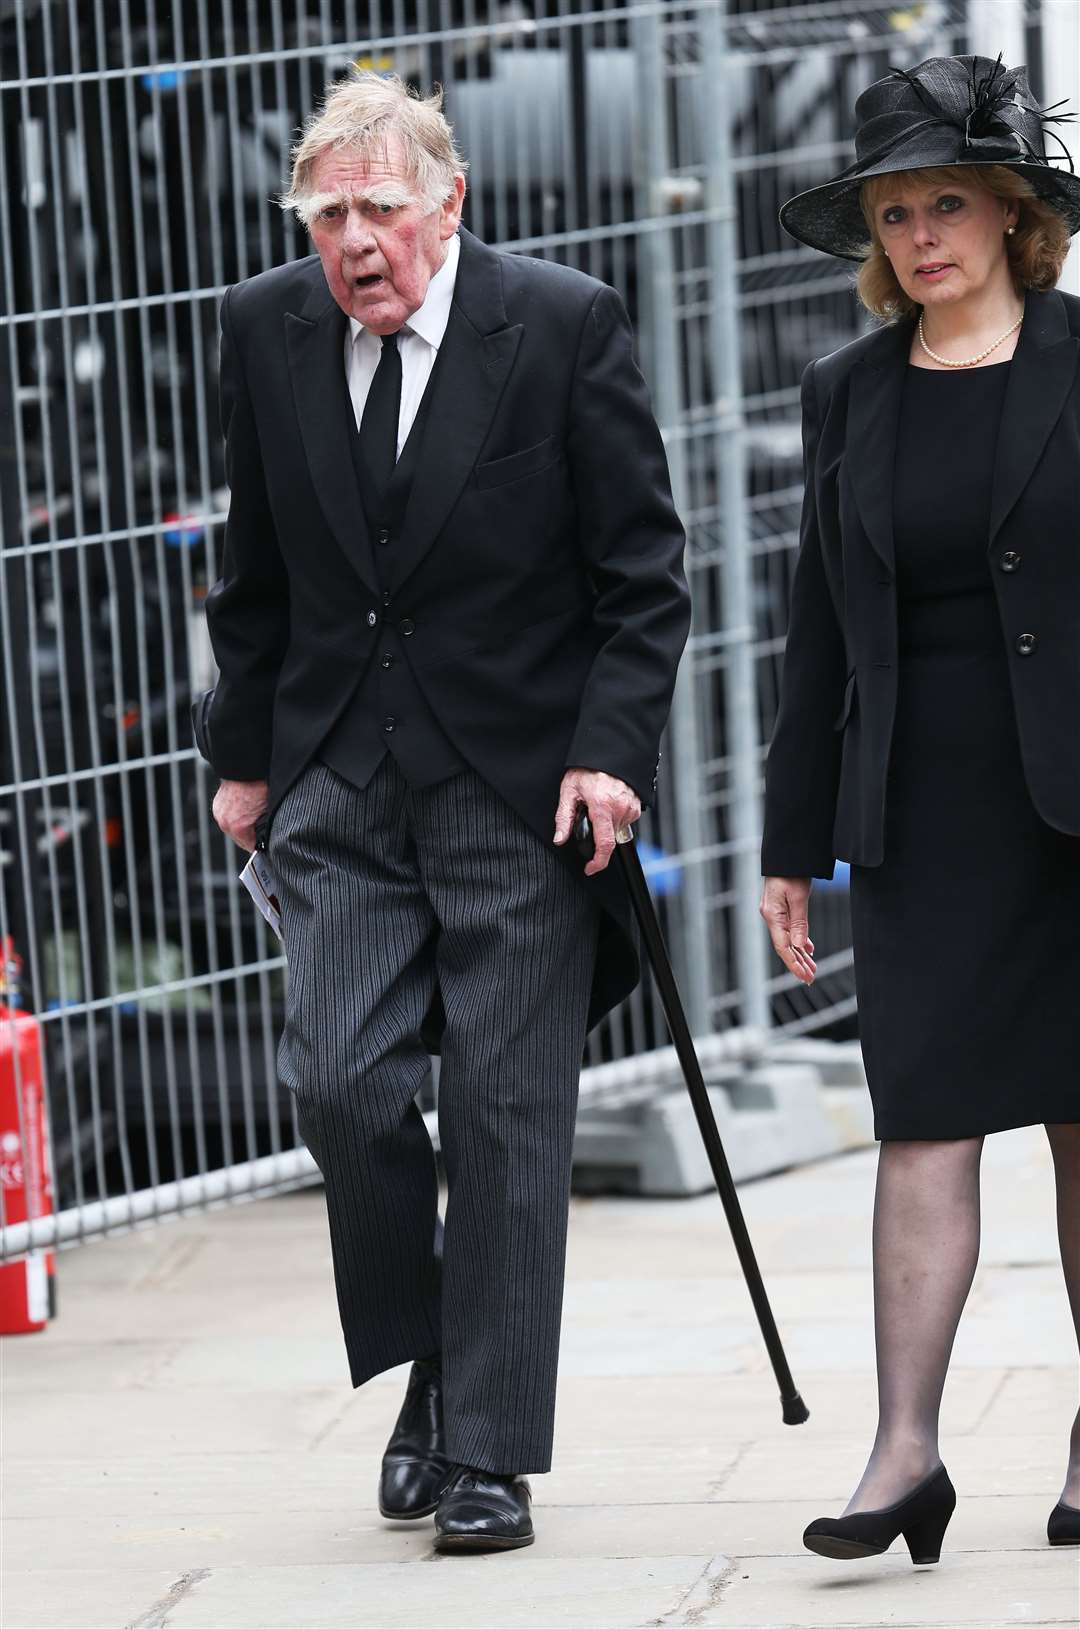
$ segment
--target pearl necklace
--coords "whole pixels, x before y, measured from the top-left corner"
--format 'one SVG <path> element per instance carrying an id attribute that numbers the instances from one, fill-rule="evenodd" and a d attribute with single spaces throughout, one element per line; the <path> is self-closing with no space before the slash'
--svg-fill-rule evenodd
<path id="1" fill-rule="evenodd" d="M 1020 316 L 1008 329 L 977 355 L 966 359 L 954 359 L 946 358 L 930 348 L 925 338 L 922 312 L 918 320 L 918 336 L 923 350 L 934 360 L 945 367 L 956 368 L 969 368 L 979 363 L 1020 327 L 1023 320 L 1023 311 Z"/>

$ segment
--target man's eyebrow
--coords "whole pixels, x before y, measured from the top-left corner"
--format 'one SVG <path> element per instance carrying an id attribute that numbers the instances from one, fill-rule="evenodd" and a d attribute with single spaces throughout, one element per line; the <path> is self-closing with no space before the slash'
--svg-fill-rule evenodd
<path id="1" fill-rule="evenodd" d="M 404 183 L 390 180 L 374 182 L 365 187 L 312 194 L 306 201 L 307 210 L 313 214 L 329 207 L 346 206 L 351 202 L 414 202 L 414 194 Z"/>

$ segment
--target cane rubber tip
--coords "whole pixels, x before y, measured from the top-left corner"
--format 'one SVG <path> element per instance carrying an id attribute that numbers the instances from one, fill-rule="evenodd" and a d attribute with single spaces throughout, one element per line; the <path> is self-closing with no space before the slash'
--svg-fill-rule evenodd
<path id="1" fill-rule="evenodd" d="M 788 1425 L 795 1425 L 803 1423 L 809 1418 L 809 1411 L 802 1399 L 800 1394 L 795 1393 L 790 1397 L 782 1399 L 783 1422 Z"/>

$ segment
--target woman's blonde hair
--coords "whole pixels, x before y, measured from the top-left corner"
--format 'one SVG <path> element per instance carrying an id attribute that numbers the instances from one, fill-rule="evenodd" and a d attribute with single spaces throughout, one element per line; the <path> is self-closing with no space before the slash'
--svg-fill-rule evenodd
<path id="1" fill-rule="evenodd" d="M 278 201 L 283 209 L 292 209 L 305 227 L 310 224 L 309 202 L 313 195 L 312 174 L 317 158 L 328 149 L 353 150 L 362 155 L 383 153 L 389 137 L 396 137 L 404 150 L 408 173 L 427 212 L 436 209 L 452 194 L 456 175 L 464 175 L 469 166 L 455 146 L 452 128 L 442 112 L 443 94 L 438 86 L 430 97 L 423 98 L 395 75 L 385 75 L 353 67 L 347 77 L 329 87 L 321 107 L 309 117 L 293 150 L 290 186 Z"/>
<path id="2" fill-rule="evenodd" d="M 1029 288 L 1045 290 L 1056 286 L 1070 245 L 1070 234 L 1065 219 L 1053 206 L 1038 197 L 1027 178 L 1004 165 L 974 166 L 957 165 L 904 171 L 904 180 L 933 186 L 952 183 L 980 186 L 995 197 L 1020 203 L 1015 233 L 1003 239 L 1017 293 Z M 871 234 L 871 244 L 857 276 L 857 291 L 862 304 L 873 314 L 890 322 L 912 315 L 921 308 L 903 290 L 882 245 L 874 219 L 875 207 L 883 195 L 897 185 L 895 175 L 870 177 L 860 188 L 860 203 Z"/>

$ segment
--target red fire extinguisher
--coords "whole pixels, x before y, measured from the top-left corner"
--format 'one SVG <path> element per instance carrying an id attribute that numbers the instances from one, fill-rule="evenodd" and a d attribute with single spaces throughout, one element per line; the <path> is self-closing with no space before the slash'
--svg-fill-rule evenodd
<path id="1" fill-rule="evenodd" d="M 40 1027 L 33 1015 L 18 1009 L 18 984 L 22 966 L 9 937 L 0 944 L 0 1219 L 5 1225 L 32 1220 L 52 1213 L 53 1205 L 49 1168 L 47 1114 L 44 1094 Z M 0 1264 L 0 1335 L 41 1331 L 55 1310 L 55 1252 L 35 1249 L 13 1262 Z"/>

